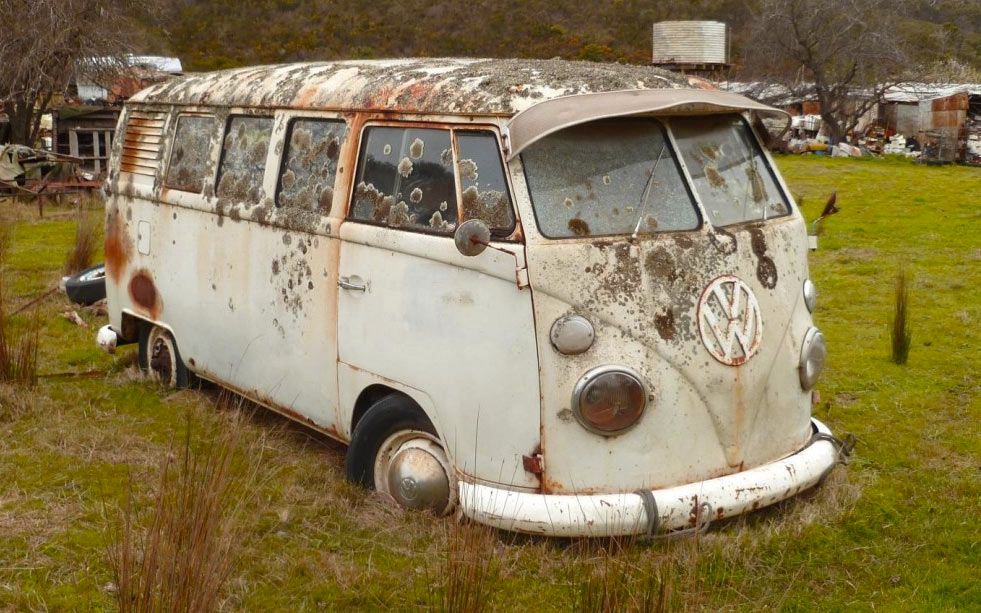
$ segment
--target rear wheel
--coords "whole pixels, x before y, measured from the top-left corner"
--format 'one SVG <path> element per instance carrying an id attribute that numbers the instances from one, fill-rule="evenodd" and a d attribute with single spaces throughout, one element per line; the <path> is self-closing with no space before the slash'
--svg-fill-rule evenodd
<path id="1" fill-rule="evenodd" d="M 354 483 L 382 492 L 404 508 L 430 510 L 439 515 L 447 515 L 456 505 L 456 481 L 446 455 L 432 425 L 418 407 L 401 395 L 393 394 L 376 402 L 356 425 L 346 457 L 347 478 Z"/>
<path id="2" fill-rule="evenodd" d="M 184 388 L 188 386 L 190 379 L 190 375 L 181 358 L 175 341 L 171 333 L 162 327 L 151 325 L 143 325 L 140 330 L 139 347 L 139 363 L 141 368 L 150 379 L 171 388 Z"/>

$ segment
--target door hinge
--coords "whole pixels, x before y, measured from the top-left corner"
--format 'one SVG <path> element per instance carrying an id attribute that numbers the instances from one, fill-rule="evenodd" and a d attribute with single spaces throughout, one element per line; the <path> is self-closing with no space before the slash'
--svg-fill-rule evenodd
<path id="1" fill-rule="evenodd" d="M 519 289 L 523 289 L 529 286 L 528 271 L 526 267 L 518 267 L 515 272 L 516 276 L 516 282 Z"/>
<path id="2" fill-rule="evenodd" d="M 543 474 L 544 470 L 544 456 L 540 453 L 535 453 L 530 455 L 523 455 L 522 457 L 524 470 L 534 474 Z"/>

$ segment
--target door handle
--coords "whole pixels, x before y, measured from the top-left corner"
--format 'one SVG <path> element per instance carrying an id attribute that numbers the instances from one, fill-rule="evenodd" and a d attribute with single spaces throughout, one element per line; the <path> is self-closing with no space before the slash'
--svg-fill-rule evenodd
<path id="1" fill-rule="evenodd" d="M 366 286 L 364 283 L 360 283 L 352 282 L 350 277 L 340 277 L 338 281 L 338 286 L 343 289 L 363 292 L 366 291 Z"/>

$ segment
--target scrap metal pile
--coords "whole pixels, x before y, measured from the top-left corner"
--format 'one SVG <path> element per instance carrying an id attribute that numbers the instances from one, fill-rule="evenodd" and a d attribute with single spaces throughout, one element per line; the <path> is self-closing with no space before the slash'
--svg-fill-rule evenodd
<path id="1" fill-rule="evenodd" d="M 0 146 L 0 196 L 56 196 L 60 194 L 97 189 L 101 184 L 92 173 L 81 172 L 78 168 L 79 159 L 21 145 L 8 144 Z"/>

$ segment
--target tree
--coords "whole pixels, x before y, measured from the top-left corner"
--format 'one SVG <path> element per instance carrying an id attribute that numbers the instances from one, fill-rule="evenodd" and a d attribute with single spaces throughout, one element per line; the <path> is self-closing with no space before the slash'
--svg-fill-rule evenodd
<path id="1" fill-rule="evenodd" d="M 136 0 L 0 0 L 0 66 L 0 103 L 9 117 L 10 129 L 8 138 L 11 142 L 33 146 L 39 135 L 41 116 L 49 111 L 52 103 L 59 94 L 64 94 L 76 75 L 83 73 L 96 77 L 109 71 L 117 71 L 124 68 L 123 55 L 135 49 L 144 36 L 142 24 L 150 23 L 154 10 L 153 3 Z"/>
<path id="2" fill-rule="evenodd" d="M 839 142 L 856 127 L 861 117 L 877 104 L 888 87 L 916 76 L 916 71 L 907 55 L 896 25 L 905 5 L 905 1 L 885 0 L 761 0 L 751 27 L 752 34 L 746 55 L 746 70 L 758 79 L 783 85 L 795 96 L 816 98 L 820 105 L 820 114 L 829 129 L 833 142 Z"/>

